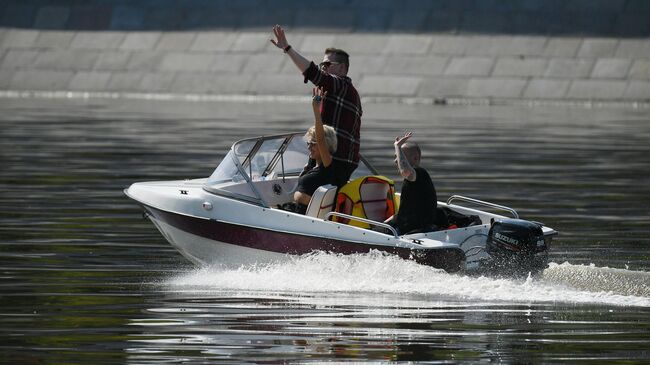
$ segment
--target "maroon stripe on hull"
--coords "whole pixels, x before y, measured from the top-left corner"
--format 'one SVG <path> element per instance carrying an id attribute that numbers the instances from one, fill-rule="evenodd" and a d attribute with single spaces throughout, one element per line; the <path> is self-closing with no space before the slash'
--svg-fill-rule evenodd
<path id="1" fill-rule="evenodd" d="M 184 231 L 204 238 L 249 248 L 279 253 L 298 255 L 305 254 L 315 251 L 321 251 L 344 254 L 366 253 L 372 250 L 377 250 L 393 254 L 405 259 L 410 259 L 422 264 L 452 272 L 460 270 L 460 264 L 465 259 L 464 252 L 459 248 L 431 249 L 410 249 L 358 243 L 270 230 L 204 219 L 167 212 L 149 206 L 145 206 L 146 211 L 155 218 Z"/>

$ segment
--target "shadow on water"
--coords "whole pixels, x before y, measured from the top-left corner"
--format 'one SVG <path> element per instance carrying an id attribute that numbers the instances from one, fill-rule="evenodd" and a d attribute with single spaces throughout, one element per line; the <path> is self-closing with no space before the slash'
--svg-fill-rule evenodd
<path id="1" fill-rule="evenodd" d="M 412 130 L 424 150 L 424 163 L 434 179 L 441 200 L 457 193 L 514 207 L 523 218 L 541 221 L 561 232 L 551 252 L 553 264 L 539 280 L 515 281 L 462 277 L 432 272 L 411 263 L 398 262 L 382 265 L 384 258 L 360 257 L 355 265 L 326 255 L 282 267 L 217 271 L 194 269 L 173 250 L 121 190 L 133 182 L 208 176 L 234 140 L 260 134 L 304 130 L 310 125 L 309 107 L 294 103 L 180 102 L 109 100 L 2 99 L 0 173 L 0 334 L 2 351 L 11 363 L 35 361 L 46 363 L 152 363 L 157 361 L 200 363 L 208 358 L 226 363 L 324 360 L 471 361 L 483 360 L 557 362 L 569 359 L 618 360 L 647 358 L 648 332 L 648 254 L 650 218 L 650 129 L 648 110 L 615 108 L 479 107 L 372 104 L 365 106 L 362 153 L 384 174 L 397 179 L 392 160 L 391 139 L 405 130 Z"/>

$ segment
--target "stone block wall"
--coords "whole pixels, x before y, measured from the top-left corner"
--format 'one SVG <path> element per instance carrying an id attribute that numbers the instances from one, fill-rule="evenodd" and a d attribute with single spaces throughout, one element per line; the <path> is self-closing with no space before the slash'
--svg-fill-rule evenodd
<path id="1" fill-rule="evenodd" d="M 288 57 L 269 43 L 271 25 L 278 23 L 286 25 L 290 43 L 308 58 L 318 61 L 324 48 L 334 46 L 345 49 L 351 54 L 350 74 L 363 97 L 416 98 L 427 101 L 444 98 L 649 101 L 650 94 L 650 1 L 640 0 L 472 0 L 391 1 L 332 0 L 327 8 L 299 0 L 264 1 L 260 0 L 223 1 L 219 0 L 92 0 L 82 1 L 62 0 L 0 1 L 0 90 L 71 91 L 238 95 L 307 95 L 309 90 Z"/>

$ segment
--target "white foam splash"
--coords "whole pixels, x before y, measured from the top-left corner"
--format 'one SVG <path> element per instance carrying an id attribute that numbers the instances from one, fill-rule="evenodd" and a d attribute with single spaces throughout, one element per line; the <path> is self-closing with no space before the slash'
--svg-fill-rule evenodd
<path id="1" fill-rule="evenodd" d="M 519 303 L 584 303 L 650 307 L 647 284 L 643 279 L 632 284 L 628 281 L 613 281 L 610 288 L 605 281 L 590 287 L 591 276 L 583 276 L 585 281 L 572 282 L 560 278 L 572 276 L 571 272 L 583 271 L 584 267 L 568 264 L 552 265 L 540 280 L 499 279 L 484 277 L 471 277 L 453 274 L 377 252 L 368 254 L 347 256 L 319 253 L 295 258 L 286 263 L 235 269 L 203 268 L 169 279 L 166 284 L 176 289 L 210 292 L 226 290 L 304 293 L 336 292 L 341 293 L 379 293 L 412 294 L 477 301 L 499 301 Z M 609 268 L 612 276 L 648 278 L 648 273 Z M 642 286 L 636 289 L 629 289 L 629 285 Z M 622 289 L 616 286 L 624 282 L 626 286 Z"/>
<path id="2" fill-rule="evenodd" d="M 551 263 L 548 268 L 544 271 L 542 278 L 544 283 L 569 286 L 578 289 L 593 292 L 604 291 L 624 295 L 646 297 L 650 297 L 650 272 L 644 272 L 605 267 L 598 267 L 593 264 L 589 265 L 574 265 L 567 262 L 561 264 Z"/>

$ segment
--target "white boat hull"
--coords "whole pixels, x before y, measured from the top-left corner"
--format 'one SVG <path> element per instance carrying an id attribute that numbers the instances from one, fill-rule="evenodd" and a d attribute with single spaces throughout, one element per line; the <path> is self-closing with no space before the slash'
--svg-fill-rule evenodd
<path id="1" fill-rule="evenodd" d="M 200 266 L 218 266 L 232 268 L 263 263 L 272 263 L 281 262 L 289 260 L 290 255 L 244 247 L 202 237 L 177 228 L 153 217 L 149 217 L 154 224 L 166 240 L 186 258 L 193 263 Z"/>

